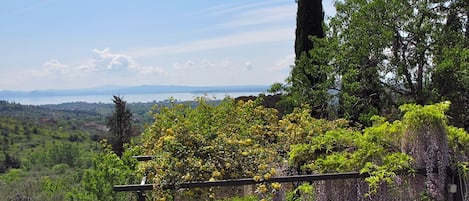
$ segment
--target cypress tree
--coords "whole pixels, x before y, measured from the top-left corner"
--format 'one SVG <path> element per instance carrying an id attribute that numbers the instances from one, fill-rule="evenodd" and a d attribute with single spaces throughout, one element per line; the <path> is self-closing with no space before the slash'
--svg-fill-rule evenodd
<path id="1" fill-rule="evenodd" d="M 113 101 L 115 105 L 115 110 L 108 120 L 107 125 L 111 134 L 109 141 L 111 145 L 114 152 L 120 157 L 124 151 L 124 144 L 129 143 L 132 133 L 132 125 L 131 121 L 132 119 L 132 114 L 126 105 L 126 101 L 124 101 L 121 97 L 117 96 L 113 96 Z"/>

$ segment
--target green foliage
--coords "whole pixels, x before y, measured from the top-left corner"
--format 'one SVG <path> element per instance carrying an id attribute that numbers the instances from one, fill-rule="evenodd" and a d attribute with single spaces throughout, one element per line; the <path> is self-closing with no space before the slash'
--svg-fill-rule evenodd
<path id="1" fill-rule="evenodd" d="M 16 181 L 20 181 L 24 176 L 25 178 L 26 173 L 21 169 L 10 169 L 4 174 L 0 175 L 0 181 L 4 182 L 7 184 L 9 184 Z"/>
<path id="2" fill-rule="evenodd" d="M 293 190 L 289 192 L 287 192 L 286 199 L 288 201 L 313 201 L 314 199 L 314 186 L 308 183 L 303 183 Z"/>
<path id="3" fill-rule="evenodd" d="M 257 180 L 267 180 L 276 174 L 275 168 L 279 159 L 276 146 L 277 138 L 276 128 L 277 116 L 275 109 L 267 109 L 252 101 L 244 102 L 236 102 L 231 99 L 225 99 L 218 106 L 211 105 L 203 98 L 199 98 L 199 104 L 194 108 L 188 105 L 174 103 L 169 107 L 160 108 L 158 113 L 154 114 L 155 122 L 147 128 L 143 136 L 143 149 L 145 154 L 154 155 L 155 159 L 147 163 L 141 168 L 142 172 L 150 171 L 149 179 L 156 185 L 155 197 L 163 197 L 170 198 L 166 191 L 161 190 L 166 186 L 177 186 L 180 182 L 199 181 L 253 177 Z M 179 192 L 182 196 L 189 196 L 193 199 L 214 199 L 214 194 L 208 194 L 209 189 L 198 189 Z M 257 191 L 264 195 L 270 187 L 260 183 Z"/>
<path id="4" fill-rule="evenodd" d="M 92 196 L 94 200 L 104 201 L 117 200 L 129 200 L 128 194 L 118 194 L 111 189 L 115 185 L 122 184 L 135 183 L 137 179 L 137 160 L 132 158 L 132 155 L 136 154 L 133 149 L 127 149 L 120 158 L 115 152 L 113 152 L 110 146 L 104 145 L 103 151 L 93 158 L 92 167 L 84 171 L 84 174 L 80 184 L 87 193 L 87 197 Z M 85 195 L 82 193 L 78 193 L 70 197 L 80 197 Z"/>
<path id="5" fill-rule="evenodd" d="M 57 174 L 63 174 L 69 169 L 71 169 L 69 168 L 71 167 L 66 164 L 56 164 L 58 165 L 54 165 L 51 170 L 53 170 L 51 171 Z"/>
<path id="6" fill-rule="evenodd" d="M 455 126 L 462 127 L 469 129 L 469 115 L 467 112 L 467 108 L 469 108 L 469 48 L 460 45 L 453 47 L 443 47 L 442 54 L 437 57 L 437 65 L 433 70 L 433 74 L 432 78 L 435 90 L 440 100 L 451 100 L 452 104 L 449 110 L 448 114 L 452 117 L 451 121 Z M 458 42 L 465 41 L 463 40 L 459 40 Z"/>
<path id="7" fill-rule="evenodd" d="M 445 102 L 436 104 L 423 106 L 414 104 L 407 104 L 400 106 L 401 111 L 405 113 L 403 117 L 403 121 L 406 125 L 411 126 L 422 126 L 422 124 L 431 124 L 442 125 L 440 124 L 446 125 L 447 119 L 445 113 L 448 109 L 450 105 L 450 102 Z"/>
<path id="8" fill-rule="evenodd" d="M 467 4 L 463 0 L 451 1 L 397 0 L 393 1 L 379 0 L 346 0 L 335 2 L 337 14 L 324 23 L 325 38 L 310 38 L 314 47 L 304 55 L 297 55 L 295 64 L 285 84 L 275 84 L 272 89 L 286 93 L 283 102 L 290 106 L 290 111 L 304 103 L 310 104 L 313 117 L 334 119 L 340 117 L 365 126 L 372 125 L 370 119 L 374 114 L 398 119 L 398 106 L 406 103 L 427 104 L 449 100 L 453 103 L 449 111 L 451 124 L 468 129 L 469 116 L 467 112 L 469 100 L 468 48 L 469 40 Z"/>
<path id="9" fill-rule="evenodd" d="M 375 193 L 382 183 L 392 184 L 398 172 L 407 171 L 411 172 L 413 158 L 401 151 L 404 135 L 413 134 L 407 130 L 425 128 L 433 124 L 446 126 L 447 119 L 445 113 L 449 107 L 449 101 L 431 105 L 423 106 L 408 104 L 400 107 L 403 113 L 401 120 L 387 121 L 384 117 L 376 116 L 371 117 L 372 126 L 361 129 L 350 126 L 346 120 L 342 119 L 331 121 L 313 118 L 309 105 L 303 105 L 278 121 L 275 110 L 264 108 L 252 101 L 244 102 L 236 102 L 230 99 L 226 99 L 216 106 L 208 104 L 205 99 L 201 98 L 198 106 L 194 108 L 188 105 L 174 103 L 171 107 L 160 108 L 154 116 L 155 122 L 147 128 L 143 136 L 144 143 L 141 147 L 146 154 L 154 155 L 155 159 L 140 166 L 141 172 L 149 172 L 151 181 L 156 184 L 155 197 L 172 199 L 175 192 L 162 190 L 168 187 L 175 187 L 182 182 L 228 179 L 252 177 L 257 181 L 267 180 L 278 173 L 276 169 L 282 164 L 282 160 L 288 159 L 290 166 L 304 173 L 324 173 L 357 171 L 371 175 L 366 180 L 370 187 L 370 193 Z M 448 127 L 451 146 L 464 151 L 469 138 L 464 130 Z M 179 196 L 200 199 L 215 199 L 214 192 L 209 189 L 194 189 L 192 190 L 178 191 Z M 268 185 L 260 183 L 255 191 L 262 195 L 280 188 L 279 184 Z M 306 196 L 308 194 L 298 189 L 299 194 Z"/>
<path id="10" fill-rule="evenodd" d="M 6 159 L 12 157 L 21 164 L 20 169 L 10 169 L 5 173 L 0 175 L 0 197 L 13 200 L 22 198 L 32 200 L 97 200 L 94 196 L 84 189 L 80 183 L 84 174 L 84 169 L 91 167 L 91 161 L 99 147 L 88 138 L 89 134 L 98 132 L 93 128 L 84 126 L 85 122 L 101 122 L 102 116 L 80 111 L 69 111 L 64 109 L 56 110 L 51 110 L 40 107 L 6 103 L 0 101 L 0 129 L 3 133 L 0 143 L 0 167 Z M 28 129 L 30 133 L 27 135 Z"/>
<path id="11" fill-rule="evenodd" d="M 256 196 L 246 196 L 244 197 L 236 197 L 225 199 L 222 200 L 224 201 L 256 201 L 260 199 Z"/>
<path id="12" fill-rule="evenodd" d="M 466 179 L 469 175 L 469 162 L 467 162 L 467 158 L 469 155 L 469 136 L 468 132 L 461 128 L 459 128 L 452 126 L 448 126 L 448 145 L 450 150 L 453 154 L 452 153 L 452 158 L 453 168 L 457 169 L 461 175 Z"/>
<path id="13" fill-rule="evenodd" d="M 291 165 L 295 167 L 302 167 L 306 172 L 322 173 L 360 171 L 362 173 L 367 173 L 372 176 L 365 180 L 369 183 L 372 191 L 376 190 L 381 182 L 391 182 L 396 173 L 395 172 L 410 168 L 411 157 L 404 153 L 400 152 L 400 136 L 402 136 L 404 129 L 401 121 L 397 121 L 390 123 L 379 117 L 374 117 L 375 122 L 373 126 L 366 128 L 361 131 L 345 127 L 343 123 L 336 122 L 335 126 L 320 126 L 318 127 L 326 130 L 321 130 L 314 126 L 320 120 L 313 120 L 305 118 L 297 118 L 294 124 L 290 124 L 291 128 L 283 131 L 287 133 L 284 136 L 296 137 L 295 133 L 310 133 L 305 137 L 301 137 L 305 140 L 296 144 L 292 144 L 289 153 L 289 160 Z M 303 111 L 299 110 L 289 115 L 294 115 L 308 113 L 307 107 Z"/>
<path id="14" fill-rule="evenodd" d="M 286 101 L 285 105 L 290 105 L 290 110 L 301 105 L 306 103 L 311 106 L 313 116 L 317 118 L 322 118 L 333 117 L 334 112 L 331 105 L 333 102 L 333 97 L 330 90 L 334 89 L 334 75 L 335 66 L 329 61 L 333 58 L 337 42 L 330 38 L 317 38 L 313 37 L 311 39 L 315 47 L 306 54 L 302 54 L 296 59 L 294 68 L 292 70 L 287 80 L 290 87 L 285 87 L 285 91 L 289 94 L 284 101 Z M 278 84 L 273 86 L 278 88 Z"/>
<path id="15" fill-rule="evenodd" d="M 469 152 L 469 136 L 468 132 L 461 128 L 459 128 L 452 126 L 448 126 L 448 141 L 449 147 L 456 155 L 463 156 L 468 154 Z"/>
<path id="16" fill-rule="evenodd" d="M 22 162 L 20 160 L 17 156 L 11 155 L 9 153 L 3 152 L 5 158 L 0 165 L 0 173 L 2 173 L 9 169 L 10 168 L 19 168 L 22 166 Z"/>
<path id="17" fill-rule="evenodd" d="M 284 85 L 283 87 L 282 83 L 277 82 L 273 84 L 272 84 L 268 90 L 267 92 L 275 94 L 276 93 L 282 93 L 284 89 Z"/>
<path id="18" fill-rule="evenodd" d="M 369 177 L 365 178 L 369 185 L 370 191 L 368 194 L 369 195 L 377 192 L 380 184 L 384 182 L 389 185 L 393 185 L 394 180 L 393 179 L 397 176 L 396 172 L 408 169 L 407 173 L 413 172 L 410 170 L 412 158 L 408 154 L 397 152 L 399 153 L 393 153 L 384 156 L 383 160 L 382 165 L 378 165 L 372 162 L 366 162 L 364 167 L 360 171 L 360 173 L 369 173 Z"/>
<path id="19" fill-rule="evenodd" d="M 72 167 L 78 165 L 79 155 L 80 157 L 80 151 L 79 147 L 75 144 L 71 143 L 68 143 L 64 142 L 66 143 L 61 143 L 53 145 L 50 149 L 46 152 L 45 159 L 47 162 L 48 166 L 52 166 L 56 164 L 65 164 Z"/>
<path id="20" fill-rule="evenodd" d="M 127 106 L 125 101 L 119 96 L 112 96 L 114 97 L 113 101 L 115 105 L 115 110 L 109 118 L 108 117 L 107 125 L 111 134 L 109 141 L 115 153 L 119 156 L 123 155 L 124 148 L 124 144 L 129 143 L 131 139 L 133 133 L 132 124 L 132 114 Z"/>
<path id="21" fill-rule="evenodd" d="M 297 142 L 290 140 L 289 161 L 292 166 L 301 167 L 305 172 L 322 173 L 357 171 L 371 175 L 366 180 L 369 185 L 371 194 L 376 193 L 381 183 L 393 184 L 398 172 L 407 171 L 412 173 L 412 163 L 414 159 L 402 151 L 401 145 L 419 136 L 408 136 L 417 134 L 416 129 L 428 134 L 427 129 L 442 127 L 448 131 L 448 139 L 453 159 L 453 163 L 464 170 L 466 166 L 458 161 L 465 161 L 468 154 L 469 136 L 464 129 L 446 125 L 447 117 L 445 113 L 450 106 L 449 101 L 435 104 L 423 106 L 414 104 L 407 104 L 400 107 L 403 113 L 402 119 L 389 122 L 382 117 L 376 116 L 372 117 L 373 126 L 367 127 L 360 131 L 342 126 L 328 126 L 323 125 L 319 128 L 328 128 L 324 130 L 316 129 L 313 125 L 320 121 L 307 118 L 305 114 L 309 112 L 307 106 L 301 110 L 297 110 L 279 122 L 286 123 L 283 136 L 288 136 L 294 138 L 301 136 Z M 444 130 L 435 137 L 446 137 Z M 293 122 L 284 121 L 296 115 Z M 440 139 L 441 142 L 447 139 Z"/>

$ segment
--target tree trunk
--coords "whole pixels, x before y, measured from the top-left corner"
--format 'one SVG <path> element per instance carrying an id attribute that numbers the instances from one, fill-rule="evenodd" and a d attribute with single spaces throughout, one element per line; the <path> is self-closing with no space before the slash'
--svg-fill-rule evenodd
<path id="1" fill-rule="evenodd" d="M 324 18 L 324 14 L 321 0 L 298 0 L 297 22 L 296 35 L 295 46 L 295 50 L 296 58 L 298 58 L 303 52 L 307 52 L 313 48 L 313 44 L 308 37 L 311 36 L 316 36 L 320 38 L 324 38 L 324 33 L 322 25 Z"/>

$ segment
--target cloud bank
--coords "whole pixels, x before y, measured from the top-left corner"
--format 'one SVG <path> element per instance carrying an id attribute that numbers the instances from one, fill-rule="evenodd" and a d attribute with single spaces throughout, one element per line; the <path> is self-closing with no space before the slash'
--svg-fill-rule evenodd
<path id="1" fill-rule="evenodd" d="M 138 64 L 134 58 L 126 54 L 112 53 L 110 48 L 105 48 L 101 50 L 99 49 L 92 49 L 92 58 L 88 62 L 74 66 L 65 64 L 56 59 L 51 59 L 43 63 L 43 70 L 42 68 L 44 74 L 55 73 L 65 74 L 76 73 L 84 73 L 107 72 L 114 72 L 119 71 L 132 73 L 149 74 L 160 74 L 164 72 L 161 68 L 150 66 L 145 66 Z"/>

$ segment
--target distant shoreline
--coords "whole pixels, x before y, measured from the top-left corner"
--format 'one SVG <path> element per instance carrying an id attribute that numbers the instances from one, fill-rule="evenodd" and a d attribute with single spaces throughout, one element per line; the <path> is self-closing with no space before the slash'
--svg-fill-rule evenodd
<path id="1" fill-rule="evenodd" d="M 256 96 L 262 93 L 265 93 L 265 91 L 251 91 L 247 92 L 243 92 L 199 93 L 161 93 L 147 94 L 149 93 L 141 94 L 125 94 L 121 93 L 101 95 L 77 95 L 55 96 L 35 96 L 27 97 L 29 96 L 17 97 L 6 97 L 8 98 L 1 97 L 0 99 L 5 101 L 18 103 L 24 105 L 52 105 L 57 104 L 78 102 L 95 103 L 112 103 L 112 95 L 118 95 L 124 97 L 124 100 L 130 103 L 144 103 L 155 102 L 168 101 L 169 99 L 173 99 L 177 101 L 190 101 L 194 100 L 198 97 L 206 97 L 213 100 L 221 100 L 227 96 L 234 98 L 241 96 L 249 96 L 253 95 Z"/>
<path id="2" fill-rule="evenodd" d="M 40 97 L 63 96 L 75 96 L 98 95 L 134 94 L 147 94 L 170 93 L 192 93 L 196 94 L 211 93 L 223 93 L 246 92 L 254 92 L 265 91 L 270 87 L 266 85 L 251 85 L 229 86 L 194 86 L 172 85 L 142 85 L 140 86 L 106 86 L 84 89 L 75 89 L 53 90 L 44 90 L 22 91 L 4 90 L 0 90 L 0 99 L 11 97 Z"/>

